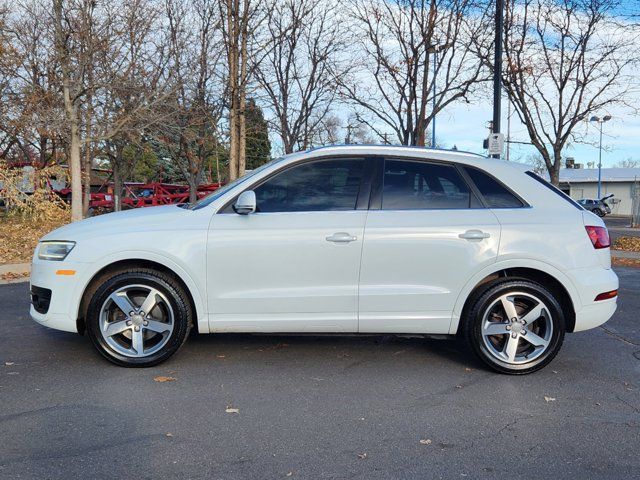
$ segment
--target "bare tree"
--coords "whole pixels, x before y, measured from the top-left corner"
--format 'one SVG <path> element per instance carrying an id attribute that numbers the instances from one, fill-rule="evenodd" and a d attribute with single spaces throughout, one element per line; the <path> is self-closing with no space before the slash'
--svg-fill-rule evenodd
<path id="1" fill-rule="evenodd" d="M 316 132 L 323 124 L 337 95 L 337 84 L 334 77 L 342 75 L 341 53 L 345 48 L 345 38 L 337 16 L 339 9 L 337 4 L 322 3 L 312 0 L 276 0 L 265 27 L 272 42 L 265 57 L 256 69 L 256 75 L 263 90 L 266 94 L 268 109 L 272 112 L 274 130 L 279 136 L 285 153 L 307 148 Z"/>
<path id="2" fill-rule="evenodd" d="M 262 4 L 256 0 L 219 0 L 219 4 L 223 43 L 227 61 L 226 82 L 226 91 L 225 95 L 229 114 L 229 179 L 232 180 L 245 174 L 246 166 L 246 125 L 247 91 L 256 65 L 260 64 L 266 46 L 257 43 L 257 32 L 261 24 L 270 13 L 270 4 Z"/>
<path id="3" fill-rule="evenodd" d="M 63 0 L 53 0 L 54 11 L 55 49 L 57 56 L 57 61 L 60 67 L 65 114 L 68 127 L 67 132 L 69 140 L 69 156 L 68 161 L 70 173 L 72 194 L 71 205 L 71 221 L 77 221 L 83 218 L 82 204 L 81 147 L 80 119 L 79 104 L 84 92 L 82 81 L 85 65 L 81 62 L 74 62 L 70 26 L 67 16 L 68 12 L 63 6 Z"/>
<path id="4" fill-rule="evenodd" d="M 484 55 L 490 47 L 478 41 L 490 35 L 484 10 L 470 0 L 353 0 L 352 7 L 357 45 L 356 50 L 363 58 L 360 68 L 347 78 L 340 81 L 344 97 L 358 109 L 360 120 L 367 123 L 380 139 L 385 138 L 384 131 L 389 129 L 396 134 L 400 143 L 406 145 L 425 145 L 427 127 L 438 112 L 457 100 L 468 101 L 479 83 L 488 79 L 489 74 L 476 55 Z"/>
<path id="5" fill-rule="evenodd" d="M 156 127 L 156 137 L 183 174 L 190 188 L 190 198 L 192 202 L 196 200 L 198 184 L 202 181 L 206 166 L 211 156 L 218 152 L 218 125 L 222 112 L 222 104 L 219 100 L 222 92 L 215 89 L 216 73 L 215 69 L 222 54 L 222 49 L 218 47 L 221 35 L 219 11 L 219 5 L 213 0 L 193 0 L 189 3 L 173 0 L 167 0 L 165 13 L 168 21 L 169 82 L 174 92 L 156 111 L 168 120 Z"/>
<path id="6" fill-rule="evenodd" d="M 632 77 L 632 66 L 638 62 L 638 33 L 622 21 L 616 21 L 613 14 L 618 3 L 613 0 L 508 0 L 505 21 L 505 38 L 504 47 L 506 67 L 503 73 L 504 87 L 520 119 L 526 127 L 531 141 L 543 158 L 552 183 L 558 185 L 563 151 L 566 145 L 577 138 L 579 125 L 585 123 L 593 113 L 600 113 L 615 105 L 624 105 L 630 100 L 632 92 L 638 88 L 637 76 Z"/>

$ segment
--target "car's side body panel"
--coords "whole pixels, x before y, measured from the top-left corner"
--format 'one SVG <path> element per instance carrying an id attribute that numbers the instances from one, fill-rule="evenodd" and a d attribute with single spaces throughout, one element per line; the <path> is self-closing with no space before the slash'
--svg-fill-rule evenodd
<path id="1" fill-rule="evenodd" d="M 405 333 L 448 333 L 451 321 L 451 315 L 457 296 L 467 277 L 479 269 L 495 262 L 500 238 L 500 226 L 492 212 L 487 209 L 463 209 L 459 210 L 415 210 L 393 211 L 378 210 L 370 211 L 367 221 L 360 279 L 359 332 L 396 332 L 400 330 Z M 475 230 L 487 234 L 489 238 L 477 239 L 459 238 L 470 230 Z"/>
<path id="2" fill-rule="evenodd" d="M 320 332 L 357 332 L 357 314 L 358 280 L 365 219 L 367 214 L 365 210 L 322 212 L 258 213 L 249 215 L 219 214 L 212 219 L 207 248 L 208 294 L 208 310 L 210 314 L 210 328 L 212 332 L 230 331 L 287 332 L 299 331 Z M 336 242 L 326 239 L 337 233 L 352 235 L 354 241 Z"/>

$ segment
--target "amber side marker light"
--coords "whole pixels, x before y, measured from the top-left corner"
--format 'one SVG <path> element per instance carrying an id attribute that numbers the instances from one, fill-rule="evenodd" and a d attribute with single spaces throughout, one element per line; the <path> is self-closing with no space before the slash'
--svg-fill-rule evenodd
<path id="1" fill-rule="evenodd" d="M 74 270 L 57 270 L 56 273 L 56 275 L 60 275 L 69 276 L 75 275 L 76 271 Z"/>
<path id="2" fill-rule="evenodd" d="M 609 299 L 616 297 L 618 294 L 618 290 L 614 290 L 607 292 L 601 293 L 597 295 L 594 301 L 597 301 Z"/>

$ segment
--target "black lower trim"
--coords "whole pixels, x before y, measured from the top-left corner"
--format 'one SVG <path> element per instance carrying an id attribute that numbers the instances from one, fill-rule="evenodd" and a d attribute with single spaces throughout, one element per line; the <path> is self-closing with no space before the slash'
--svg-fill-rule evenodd
<path id="1" fill-rule="evenodd" d="M 31 302 L 37 312 L 41 314 L 45 314 L 48 312 L 51 300 L 52 292 L 50 289 L 35 286 L 31 285 Z"/>

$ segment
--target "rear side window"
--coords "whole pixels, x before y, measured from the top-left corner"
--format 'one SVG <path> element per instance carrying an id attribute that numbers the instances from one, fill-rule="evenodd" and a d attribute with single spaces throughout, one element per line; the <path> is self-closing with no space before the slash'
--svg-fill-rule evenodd
<path id="1" fill-rule="evenodd" d="M 503 185 L 495 179 L 481 170 L 471 167 L 465 167 L 465 170 L 481 194 L 489 208 L 517 208 L 525 206 L 519 198 Z"/>
<path id="2" fill-rule="evenodd" d="M 458 209 L 469 208 L 471 196 L 468 186 L 458 172 L 454 166 L 416 161 L 386 160 L 385 164 L 382 197 L 382 209 L 391 210 L 436 209 Z"/>
<path id="3" fill-rule="evenodd" d="M 556 187 L 539 176 L 535 173 L 531 171 L 527 171 L 526 174 L 534 179 L 552 191 L 579 210 L 585 210 L 582 206 Z"/>

